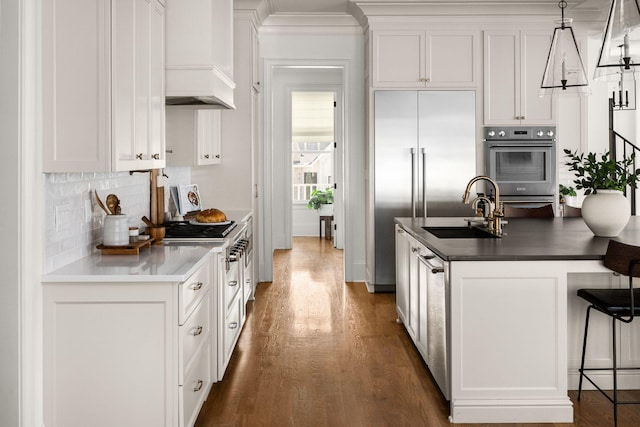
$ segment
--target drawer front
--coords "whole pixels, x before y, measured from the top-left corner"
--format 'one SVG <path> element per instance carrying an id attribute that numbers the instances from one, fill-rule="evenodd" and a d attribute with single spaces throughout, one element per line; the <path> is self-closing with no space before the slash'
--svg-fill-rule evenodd
<path id="1" fill-rule="evenodd" d="M 222 291 L 224 296 L 223 299 L 224 303 L 225 315 L 228 314 L 235 297 L 239 291 L 242 286 L 239 275 L 238 263 L 231 263 L 231 269 L 226 273 Z"/>
<path id="2" fill-rule="evenodd" d="M 234 300 L 231 308 L 221 327 L 220 335 L 222 340 L 220 349 L 222 353 L 219 362 L 219 380 L 222 380 L 225 371 L 242 328 L 241 317 L 242 298 L 239 294 L 238 297 Z"/>
<path id="3" fill-rule="evenodd" d="M 195 309 L 193 313 L 189 316 L 184 325 L 180 326 L 181 354 L 181 364 L 179 384 L 183 385 L 183 373 L 187 371 L 195 358 L 197 352 L 201 347 L 208 340 L 211 335 L 211 320 L 210 299 L 207 293 Z"/>
<path id="4" fill-rule="evenodd" d="M 202 405 L 207 396 L 211 386 L 211 374 L 209 362 L 211 347 L 207 341 L 197 354 L 193 364 L 189 368 L 186 372 L 184 384 L 180 388 L 180 394 L 182 426 L 187 427 L 193 426 Z"/>
<path id="5" fill-rule="evenodd" d="M 211 271 L 210 260 L 207 260 L 203 266 L 187 280 L 179 285 L 179 324 L 183 325 L 187 318 L 191 313 L 206 293 L 211 287 L 211 282 L 212 278 Z"/>

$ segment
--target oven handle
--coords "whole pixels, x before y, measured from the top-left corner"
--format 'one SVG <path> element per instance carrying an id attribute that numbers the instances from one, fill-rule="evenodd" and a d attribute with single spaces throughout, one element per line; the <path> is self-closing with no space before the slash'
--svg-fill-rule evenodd
<path id="1" fill-rule="evenodd" d="M 536 142 L 521 142 L 523 143 L 515 142 L 488 142 L 488 148 L 507 148 L 511 147 L 524 148 L 551 147 L 553 147 L 554 143 L 550 142 L 534 141 Z"/>

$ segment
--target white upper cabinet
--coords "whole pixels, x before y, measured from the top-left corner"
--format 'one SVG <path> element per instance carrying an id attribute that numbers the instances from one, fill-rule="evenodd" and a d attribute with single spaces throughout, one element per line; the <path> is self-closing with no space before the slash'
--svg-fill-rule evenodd
<path id="1" fill-rule="evenodd" d="M 372 32 L 372 87 L 397 87 L 414 88 L 447 87 L 470 87 L 477 86 L 479 82 L 478 58 L 479 52 L 479 32 L 462 30 L 376 30 Z"/>
<path id="2" fill-rule="evenodd" d="M 221 111 L 214 109 L 197 109 L 169 106 L 167 110 L 167 165 L 174 166 L 200 166 L 217 164 L 221 163 Z"/>
<path id="3" fill-rule="evenodd" d="M 522 31 L 516 30 L 508 31 L 484 31 L 484 121 L 486 125 L 554 124 L 555 116 L 553 96 L 539 97 L 539 92 L 553 32 L 551 30 L 537 31 L 532 30 Z"/>
<path id="4" fill-rule="evenodd" d="M 157 0 L 68 0 L 43 3 L 43 134 L 44 142 L 43 171 L 48 172 L 118 171 L 164 167 L 164 6 Z"/>
<path id="5" fill-rule="evenodd" d="M 194 97 L 209 103 L 220 104 L 234 109 L 233 50 L 233 0 L 166 0 L 167 5 L 166 22 L 166 95 L 170 104 L 173 99 Z"/>

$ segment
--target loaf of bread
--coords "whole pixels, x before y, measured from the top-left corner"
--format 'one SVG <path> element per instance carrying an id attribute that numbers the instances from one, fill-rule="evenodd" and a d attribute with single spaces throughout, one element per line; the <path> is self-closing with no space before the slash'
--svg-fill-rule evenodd
<path id="1" fill-rule="evenodd" d="M 225 214 L 220 210 L 213 208 L 211 209 L 207 209 L 199 212 L 196 216 L 196 221 L 202 223 L 212 223 L 225 222 L 227 219 Z"/>

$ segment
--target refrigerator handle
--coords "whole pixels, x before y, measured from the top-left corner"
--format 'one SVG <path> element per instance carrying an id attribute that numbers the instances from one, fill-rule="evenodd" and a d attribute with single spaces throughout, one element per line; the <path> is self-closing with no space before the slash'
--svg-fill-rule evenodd
<path id="1" fill-rule="evenodd" d="M 417 180 L 416 173 L 417 166 L 416 163 L 416 149 L 411 147 L 411 165 L 412 169 L 411 180 L 411 207 L 412 217 L 415 218 L 416 216 L 416 178 Z"/>
<path id="2" fill-rule="evenodd" d="M 427 197 L 426 192 L 427 186 L 426 163 L 426 159 L 427 157 L 425 148 L 421 148 L 422 154 L 422 203 L 423 217 L 427 219 Z"/>

